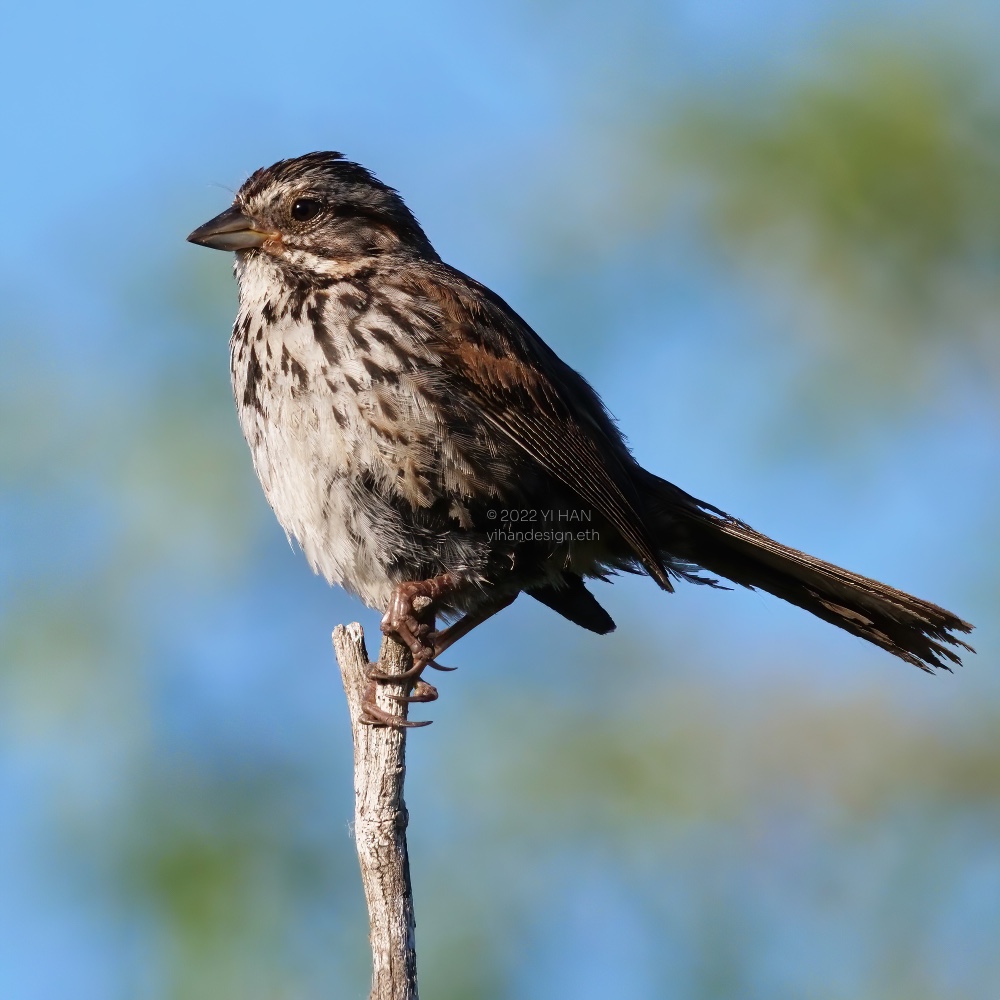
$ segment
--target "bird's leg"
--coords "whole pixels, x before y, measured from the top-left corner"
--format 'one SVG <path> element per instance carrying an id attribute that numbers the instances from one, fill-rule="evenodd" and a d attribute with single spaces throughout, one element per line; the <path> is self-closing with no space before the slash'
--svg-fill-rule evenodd
<path id="1" fill-rule="evenodd" d="M 430 638 L 433 648 L 433 656 L 437 657 L 455 642 L 462 638 L 478 626 L 513 603 L 518 595 L 514 595 L 501 598 L 480 611 L 468 613 L 450 626 L 440 631 L 432 633 Z M 431 661 L 430 666 L 438 666 Z"/>
<path id="2" fill-rule="evenodd" d="M 454 588 L 454 580 L 448 573 L 430 580 L 402 583 L 395 591 L 382 621 L 382 633 L 397 635 L 410 650 L 413 657 L 413 667 L 400 674 L 387 674 L 372 667 L 369 671 L 370 680 L 363 699 L 363 720 L 375 724 L 412 727 L 428 723 L 402 720 L 383 711 L 375 704 L 376 682 L 412 682 L 411 692 L 401 695 L 388 695 L 394 701 L 406 703 L 435 701 L 438 697 L 437 688 L 422 679 L 421 674 L 428 666 L 441 670 L 451 670 L 434 662 L 434 658 L 472 630 L 512 603 L 517 595 L 502 598 L 478 611 L 469 613 L 450 626 L 440 631 L 434 631 L 433 602 Z"/>
<path id="3" fill-rule="evenodd" d="M 404 582 L 396 587 L 381 623 L 381 631 L 387 635 L 394 635 L 410 650 L 415 665 L 405 674 L 397 677 L 417 677 L 435 655 L 434 647 L 428 640 L 434 628 L 434 603 L 452 591 L 457 584 L 452 574 L 445 573 L 427 580 Z"/>
<path id="4" fill-rule="evenodd" d="M 449 593 L 455 586 L 454 578 L 448 573 L 427 580 L 404 582 L 396 587 L 381 623 L 381 631 L 386 635 L 394 635 L 410 650 L 413 660 L 413 666 L 403 673 L 390 675 L 374 670 L 369 670 L 369 677 L 376 680 L 396 682 L 418 678 L 435 654 L 433 645 L 428 641 L 434 629 L 434 602 Z"/>
<path id="5" fill-rule="evenodd" d="M 511 604 L 516 598 L 517 594 L 503 599 L 483 610 L 465 615 L 461 619 L 442 631 L 430 633 L 428 637 L 433 647 L 434 658 L 448 648 L 455 642 L 497 613 Z M 435 701 L 438 697 L 438 692 L 435 687 L 422 679 L 418 673 L 412 692 L 407 695 L 389 695 L 394 701 L 407 703 Z M 456 669 L 441 666 L 431 659 L 424 665 L 440 670 L 449 670 Z M 407 672 L 406 676 L 414 675 L 412 670 Z"/>
<path id="6" fill-rule="evenodd" d="M 390 696 L 400 702 L 427 702 L 436 700 L 438 693 L 435 687 L 421 679 L 422 671 L 433 662 L 434 648 L 428 640 L 433 633 L 435 620 L 434 602 L 447 594 L 456 583 L 449 573 L 428 580 L 404 582 L 395 589 L 381 624 L 382 633 L 396 636 L 411 652 L 414 665 L 402 673 L 388 674 L 378 669 L 374 663 L 369 670 L 369 682 L 363 696 L 362 720 L 371 724 L 401 727 L 414 727 L 430 724 L 400 719 L 382 710 L 376 703 L 377 682 L 402 684 L 409 688 L 408 694 Z"/>
<path id="7" fill-rule="evenodd" d="M 516 599 L 516 595 L 505 597 L 479 611 L 467 614 L 446 629 L 436 632 L 431 632 L 428 637 L 435 658 L 457 641 L 478 626 L 511 604 Z M 418 678 L 414 685 L 414 693 L 408 696 L 392 695 L 393 700 L 404 702 L 419 702 L 436 700 L 438 693 L 436 688 L 420 678 L 419 673 L 412 669 L 403 674 L 393 676 L 414 676 Z M 429 659 L 425 665 L 438 670 L 455 670 L 436 663 L 435 659 Z M 387 679 L 390 675 L 370 675 L 380 679 Z"/>

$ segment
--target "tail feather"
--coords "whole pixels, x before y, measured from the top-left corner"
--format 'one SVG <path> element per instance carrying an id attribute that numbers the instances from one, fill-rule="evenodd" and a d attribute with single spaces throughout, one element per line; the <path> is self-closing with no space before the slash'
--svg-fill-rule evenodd
<path id="1" fill-rule="evenodd" d="M 552 585 L 530 589 L 526 592 L 532 597 L 572 622 L 598 634 L 606 634 L 615 630 L 615 623 L 608 613 L 586 587 L 581 576 L 567 572 L 563 574 L 561 585 Z"/>
<path id="2" fill-rule="evenodd" d="M 972 652 L 972 648 L 953 633 L 971 633 L 973 626 L 941 607 L 776 542 L 716 508 L 699 501 L 648 472 L 643 483 L 649 509 L 657 521 L 666 555 L 692 568 L 700 568 L 747 588 L 764 590 L 886 650 L 928 672 L 962 662 L 954 647 Z"/>

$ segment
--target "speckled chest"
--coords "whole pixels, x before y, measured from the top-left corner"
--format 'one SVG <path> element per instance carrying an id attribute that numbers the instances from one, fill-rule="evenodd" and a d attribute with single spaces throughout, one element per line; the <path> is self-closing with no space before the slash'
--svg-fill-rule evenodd
<path id="1" fill-rule="evenodd" d="M 232 381 L 240 421 L 264 492 L 286 532 L 298 541 L 315 571 L 359 594 L 369 604 L 380 604 L 387 587 L 385 565 L 406 542 L 404 525 L 390 505 L 372 498 L 394 496 L 398 506 L 427 507 L 444 493 L 463 494 L 468 461 L 454 444 L 441 440 L 439 414 L 431 385 L 435 359 L 430 322 L 415 323 L 413 306 L 402 293 L 372 287 L 369 274 L 354 274 L 322 286 L 298 287 L 284 279 L 266 260 L 252 259 L 237 266 L 241 305 L 231 340 Z"/>

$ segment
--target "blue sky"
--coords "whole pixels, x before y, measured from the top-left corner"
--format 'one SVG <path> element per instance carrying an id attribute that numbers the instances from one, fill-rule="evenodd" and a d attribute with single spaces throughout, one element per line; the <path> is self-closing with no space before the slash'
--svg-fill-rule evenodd
<path id="1" fill-rule="evenodd" d="M 948 395 L 886 425 L 873 421 L 847 446 L 784 447 L 774 425 L 794 420 L 777 403 L 787 373 L 769 335 L 788 318 L 768 311 L 703 246 L 669 245 L 660 270 L 635 268 L 634 246 L 608 258 L 592 314 L 585 270 L 547 288 L 537 277 L 559 254 L 559 240 L 603 217 L 630 153 L 610 140 L 653 100 L 672 101 L 754 70 L 795 65 L 826 32 L 858 15 L 906 22 L 917 4 L 714 2 L 667 4 L 328 4 L 18 5 L 5 13 L 6 53 L 0 68 L 0 186 L 6 237 L 0 244 L 7 379 L 25 393 L 24 439 L 45 441 L 51 464 L 14 483 L 0 505 L 7 541 L 0 553 L 0 596 L 70 590 L 81 578 L 101 587 L 103 548 L 125 526 L 137 536 L 136 559 L 156 552 L 156 570 L 104 603 L 110 622 L 140 621 L 136 650 L 114 653 L 133 670 L 72 670 L 74 632 L 51 658 L 51 677 L 11 680 L 0 727 L 0 995 L 21 1000 L 123 996 L 148 977 L 147 997 L 166 996 L 142 921 L 108 894 L 98 860 L 91 871 L 66 845 L 66 816 L 85 817 L 84 835 L 105 836 L 100 823 L 154 754 L 222 762 L 304 758 L 345 749 L 324 708 L 332 694 L 327 636 L 333 624 L 359 615 L 356 604 L 312 577 L 269 516 L 228 410 L 206 434 L 232 435 L 233 470 L 222 487 L 205 471 L 205 489 L 231 498 L 235 528 L 162 510 L 162 538 L 129 526 L 133 507 L 156 505 L 158 442 L 129 459 L 129 498 L 108 500 L 100 484 L 121 456 L 90 441 L 90 468 L 75 470 L 76 432 L 109 405 L 113 423 L 127 428 L 147 396 L 202 399 L 227 408 L 228 309 L 219 307 L 216 339 L 192 345 L 183 325 L 184 302 L 171 313 L 160 298 L 194 296 L 199 274 L 222 277 L 229 262 L 183 243 L 186 232 L 223 208 L 246 175 L 261 165 L 315 148 L 339 148 L 401 191 L 446 259 L 497 289 L 597 386 L 645 464 L 784 540 L 939 601 L 982 623 L 978 656 L 958 679 L 911 677 L 887 657 L 760 595 L 684 590 L 666 601 L 649 582 L 628 579 L 601 593 L 624 628 L 599 653 L 548 612 L 519 603 L 508 619 L 533 655 L 503 656 L 494 630 L 472 636 L 456 656 L 468 668 L 432 712 L 438 721 L 415 766 L 418 784 L 468 733 L 465 713 L 509 672 L 547 697 L 565 681 L 553 650 L 586 650 L 593 689 L 575 695 L 587 706 L 613 696 L 596 682 L 602 657 L 622 662 L 668 627 L 663 677 L 702 681 L 738 707 L 762 678 L 790 678 L 835 701 L 845 689 L 888 691 L 914 716 L 961 721 L 996 703 L 996 502 L 995 408 L 977 392 Z M 632 948 L 653 955 L 656 943 L 627 941 L 635 893 L 600 868 L 550 921 L 570 929 L 519 965 L 513 979 L 553 995 L 565 968 L 584 954 L 593 961 L 574 996 L 603 995 Z M 825 970 L 839 967 L 820 921 L 804 933 L 806 955 Z M 72 401 L 54 425 L 29 400 L 65 384 Z M 798 900 L 765 895 L 794 951 Z M 1000 920 L 973 888 L 955 926 Z M 758 970 L 762 984 L 796 980 L 772 954 Z M 756 873 L 739 870 L 732 878 L 739 898 L 754 896 Z M 962 22 L 994 31 L 994 14 L 970 6 Z M 656 978 L 639 969 L 635 995 L 656 995 Z M 898 816 L 884 832 L 891 844 L 907 832 Z M 694 875 L 656 869 L 672 885 Z M 197 462 L 197 431 L 181 429 Z M 863 963 L 843 973 L 864 979 Z"/>

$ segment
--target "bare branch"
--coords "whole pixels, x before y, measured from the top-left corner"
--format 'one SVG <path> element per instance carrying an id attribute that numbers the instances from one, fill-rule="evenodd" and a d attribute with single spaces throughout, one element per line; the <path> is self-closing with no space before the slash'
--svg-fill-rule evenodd
<path id="1" fill-rule="evenodd" d="M 368 656 L 360 623 L 335 628 L 333 642 L 348 702 L 354 742 L 355 838 L 370 921 L 370 941 L 373 959 L 373 974 L 370 1000 L 417 1000 L 415 933 L 415 923 L 406 838 L 408 816 L 403 797 L 406 729 L 367 725 L 360 721 L 363 695 L 368 684 Z M 379 670 L 390 675 L 401 673 L 413 665 L 410 652 L 388 636 L 383 640 L 379 660 Z M 386 711 L 405 720 L 408 706 L 390 699 L 389 694 L 406 695 L 410 685 L 377 684 L 377 704 Z"/>

